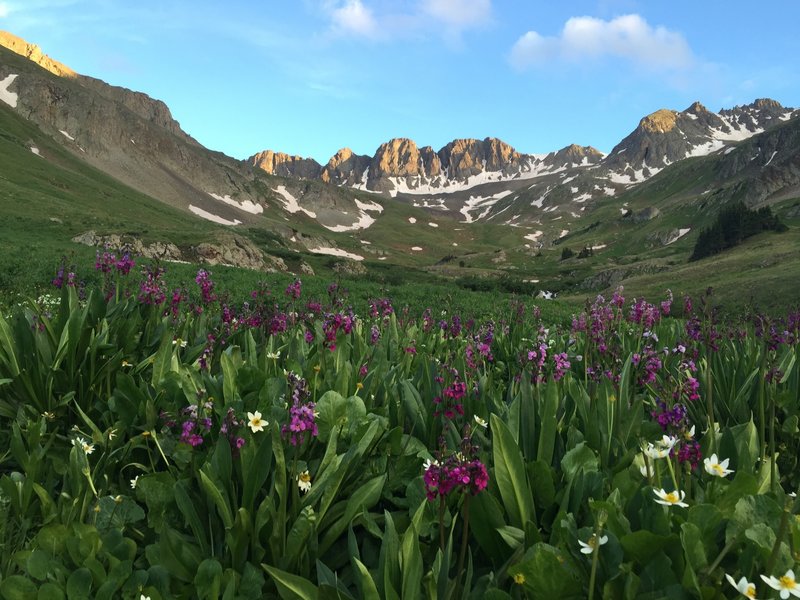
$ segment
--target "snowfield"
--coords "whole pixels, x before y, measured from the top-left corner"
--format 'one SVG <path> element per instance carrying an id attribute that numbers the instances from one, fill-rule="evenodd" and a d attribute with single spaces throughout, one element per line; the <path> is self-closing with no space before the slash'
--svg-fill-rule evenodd
<path id="1" fill-rule="evenodd" d="M 231 221 L 200 208 L 193 205 L 189 205 L 189 210 L 196 215 L 205 219 L 219 224 L 228 225 L 238 225 L 242 223 L 237 219 Z"/>
<path id="2" fill-rule="evenodd" d="M 10 91 L 8 89 L 11 84 L 17 78 L 18 74 L 10 74 L 0 82 L 0 100 L 4 102 L 13 108 L 17 108 L 18 94 Z"/>

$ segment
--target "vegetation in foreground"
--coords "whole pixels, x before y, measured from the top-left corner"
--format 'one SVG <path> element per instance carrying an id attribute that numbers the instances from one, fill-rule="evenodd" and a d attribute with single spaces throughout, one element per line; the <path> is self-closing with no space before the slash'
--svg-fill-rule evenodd
<path id="1" fill-rule="evenodd" d="M 672 296 L 658 304 L 599 298 L 567 325 L 551 325 L 536 308 L 518 303 L 480 322 L 431 306 L 418 315 L 396 310 L 388 298 L 375 297 L 357 313 L 334 284 L 322 300 L 310 298 L 298 280 L 281 289 L 256 288 L 238 301 L 221 293 L 208 272 L 198 271 L 192 286 L 171 287 L 159 266 L 139 272 L 130 257 L 105 253 L 97 256 L 98 285 L 81 289 L 76 274 L 65 268 L 54 279 L 62 294 L 27 303 L 0 320 L 0 447 L 8 449 L 0 461 L 0 594 L 5 598 L 516 598 L 707 598 L 799 595 L 793 567 L 800 548 L 797 511 L 800 374 L 797 358 L 800 312 L 721 325 L 708 298 L 683 300 L 686 319 L 671 318 Z"/>

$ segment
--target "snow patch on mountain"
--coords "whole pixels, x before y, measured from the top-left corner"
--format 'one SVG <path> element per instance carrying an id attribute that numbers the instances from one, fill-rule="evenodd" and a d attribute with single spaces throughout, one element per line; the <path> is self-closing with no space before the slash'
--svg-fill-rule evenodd
<path id="1" fill-rule="evenodd" d="M 9 91 L 9 87 L 18 76 L 17 74 L 8 74 L 0 83 L 0 100 L 4 102 L 13 108 L 17 108 L 18 97 L 17 93 Z"/>
<path id="2" fill-rule="evenodd" d="M 362 261 L 365 257 L 337 248 L 321 246 L 320 247 L 308 248 L 308 251 L 313 253 L 333 256 L 347 258 L 357 261 Z"/>
<path id="3" fill-rule="evenodd" d="M 427 198 L 420 200 L 414 200 L 411 205 L 417 208 L 421 208 L 441 210 L 448 210 L 444 199 L 440 198 Z"/>
<path id="4" fill-rule="evenodd" d="M 491 207 L 501 199 L 513 193 L 511 190 L 505 190 L 488 197 L 476 196 L 470 196 L 463 206 L 459 211 L 464 217 L 463 223 L 473 223 L 485 217 L 489 214 Z M 481 210 L 480 214 L 473 216 L 472 211 Z"/>
<path id="5" fill-rule="evenodd" d="M 701 144 L 694 147 L 686 153 L 686 158 L 704 156 L 720 150 L 725 146 L 725 142 L 719 139 L 715 139 L 703 144 Z"/>
<path id="6" fill-rule="evenodd" d="M 777 153 L 777 151 L 773 151 L 773 152 L 770 157 L 767 161 L 764 166 L 768 166 L 772 161 L 776 155 Z"/>
<path id="7" fill-rule="evenodd" d="M 534 233 L 523 236 L 524 239 L 532 241 L 538 241 L 539 238 L 543 235 L 543 231 L 539 230 L 538 230 L 534 232 Z"/>
<path id="8" fill-rule="evenodd" d="M 687 234 L 691 231 L 691 228 L 680 228 L 675 236 L 670 238 L 667 242 L 666 240 L 665 246 L 671 244 Z"/>
<path id="9" fill-rule="evenodd" d="M 343 232 L 359 230 L 368 228 L 375 222 L 375 218 L 366 213 L 369 211 L 379 213 L 383 211 L 383 207 L 377 203 L 371 202 L 365 203 L 361 202 L 357 199 L 353 199 L 359 211 L 359 215 L 357 220 L 351 225 L 322 225 L 327 229 L 334 232 Z M 342 214 L 348 214 L 345 210 Z"/>
<path id="10" fill-rule="evenodd" d="M 224 196 L 209 192 L 208 194 L 215 199 L 254 215 L 263 213 L 263 206 L 249 200 L 245 200 L 240 202 L 232 198 L 227 194 Z"/>
<path id="11" fill-rule="evenodd" d="M 283 198 L 284 210 L 293 214 L 301 211 L 311 218 L 316 218 L 316 213 L 301 207 L 297 199 L 282 185 L 272 190 Z"/>
<path id="12" fill-rule="evenodd" d="M 189 205 L 189 210 L 196 215 L 207 220 L 224 225 L 238 225 L 242 223 L 236 218 L 232 221 L 211 213 L 193 205 Z"/>

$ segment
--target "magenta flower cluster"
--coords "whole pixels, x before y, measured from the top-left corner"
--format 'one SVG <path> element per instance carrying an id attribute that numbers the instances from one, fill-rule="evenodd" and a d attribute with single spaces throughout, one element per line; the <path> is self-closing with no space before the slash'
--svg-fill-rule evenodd
<path id="1" fill-rule="evenodd" d="M 211 273 L 201 268 L 197 273 L 195 280 L 196 284 L 199 286 L 201 295 L 201 302 L 206 305 L 216 301 L 216 296 L 214 293 L 214 283 L 211 279 Z"/>
<path id="2" fill-rule="evenodd" d="M 300 377 L 293 372 L 289 372 L 287 376 L 291 399 L 291 405 L 289 409 L 289 422 L 281 427 L 282 436 L 287 437 L 293 446 L 301 445 L 306 439 L 308 433 L 310 437 L 316 437 L 318 433 L 318 428 L 315 421 L 316 417 L 314 410 L 315 404 L 309 400 L 310 396 L 306 380 Z"/>
<path id="3" fill-rule="evenodd" d="M 121 275 L 128 275 L 135 263 L 129 252 L 124 252 L 119 258 L 115 254 L 105 250 L 102 254 L 98 251 L 96 255 L 95 265 L 95 269 L 104 273 L 110 273 L 115 270 Z"/>
<path id="4" fill-rule="evenodd" d="M 432 461 L 425 471 L 423 477 L 427 499 L 433 502 L 437 497 L 444 498 L 451 494 L 460 492 L 476 495 L 488 486 L 488 473 L 484 464 L 479 459 L 463 460 L 456 454 L 450 456 L 441 463 Z"/>
<path id="5" fill-rule="evenodd" d="M 166 287 L 162 278 L 165 270 L 161 267 L 146 267 L 144 273 L 144 278 L 140 284 L 138 299 L 142 304 L 159 306 L 166 300 Z"/>

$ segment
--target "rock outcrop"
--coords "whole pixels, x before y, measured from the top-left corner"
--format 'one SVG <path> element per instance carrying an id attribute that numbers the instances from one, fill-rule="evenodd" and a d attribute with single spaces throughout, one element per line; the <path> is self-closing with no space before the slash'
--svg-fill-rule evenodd
<path id="1" fill-rule="evenodd" d="M 355 186 L 363 183 L 364 175 L 369 168 L 371 161 L 370 157 L 363 155 L 358 155 L 348 148 L 342 148 L 333 156 L 323 168 L 320 177 L 323 182 L 339 185 Z"/>
<path id="2" fill-rule="evenodd" d="M 76 77 L 77 73 L 65 65 L 52 59 L 44 53 L 38 45 L 28 43 L 23 39 L 8 32 L 0 31 L 0 45 L 30 60 L 49 72 L 62 77 Z"/>
<path id="3" fill-rule="evenodd" d="M 308 179 L 315 179 L 319 178 L 322 172 L 322 166 L 314 159 L 291 155 L 281 152 L 275 152 L 271 150 L 268 150 L 258 153 L 250 157 L 247 162 L 257 168 L 261 169 L 270 174 L 286 177 L 294 177 Z"/>

